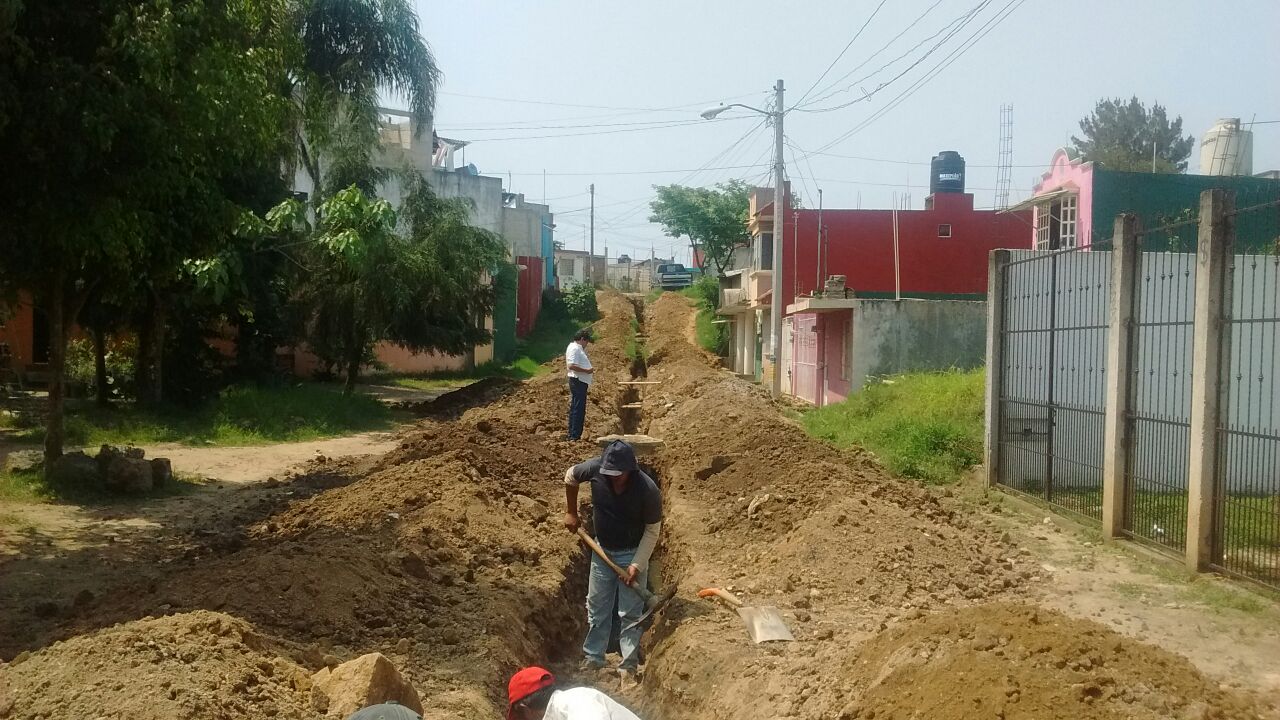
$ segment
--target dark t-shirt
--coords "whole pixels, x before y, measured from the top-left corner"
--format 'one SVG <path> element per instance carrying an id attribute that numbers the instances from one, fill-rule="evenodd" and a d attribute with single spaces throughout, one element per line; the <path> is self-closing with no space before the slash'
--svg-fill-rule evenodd
<path id="1" fill-rule="evenodd" d="M 574 466 L 571 474 L 579 484 L 590 483 L 591 487 L 594 525 L 597 539 L 603 547 L 612 550 L 629 550 L 637 547 L 643 535 L 645 525 L 660 522 L 662 518 L 662 500 L 661 493 L 654 480 L 638 469 L 632 473 L 626 488 L 622 493 L 614 493 L 610 477 L 600 474 L 601 458 L 597 457 Z"/>

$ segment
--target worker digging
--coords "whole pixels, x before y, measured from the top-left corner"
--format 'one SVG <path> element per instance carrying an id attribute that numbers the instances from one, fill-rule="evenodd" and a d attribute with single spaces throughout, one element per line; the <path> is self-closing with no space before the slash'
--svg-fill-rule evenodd
<path id="1" fill-rule="evenodd" d="M 566 515 L 563 522 L 568 532 L 579 533 L 581 526 L 578 510 L 579 487 L 584 483 L 590 483 L 593 526 L 600 551 L 592 554 L 587 595 L 588 628 L 583 645 L 583 669 L 604 669 L 615 600 L 621 628 L 619 638 L 621 661 L 618 669 L 623 687 L 633 685 L 637 679 L 642 621 L 655 605 L 645 602 L 649 562 L 658 541 L 662 519 L 662 495 L 655 481 L 638 467 L 634 449 L 621 439 L 608 443 L 601 455 L 569 468 L 565 474 Z"/>

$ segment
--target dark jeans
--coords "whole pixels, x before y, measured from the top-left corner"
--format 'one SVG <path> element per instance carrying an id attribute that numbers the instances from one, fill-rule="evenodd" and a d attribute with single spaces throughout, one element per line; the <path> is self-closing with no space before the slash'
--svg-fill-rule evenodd
<path id="1" fill-rule="evenodd" d="M 571 397 L 568 416 L 568 439 L 573 440 L 579 440 L 582 436 L 587 400 L 588 384 L 576 378 L 568 378 Z"/>

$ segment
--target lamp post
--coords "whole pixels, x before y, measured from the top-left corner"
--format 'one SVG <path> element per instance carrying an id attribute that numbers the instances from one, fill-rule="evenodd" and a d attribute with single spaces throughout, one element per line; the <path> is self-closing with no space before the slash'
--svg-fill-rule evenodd
<path id="1" fill-rule="evenodd" d="M 783 308 L 782 299 L 782 263 L 785 214 L 784 202 L 785 186 L 784 158 L 783 154 L 784 142 L 783 122 L 785 113 L 783 80 L 779 79 L 775 87 L 775 109 L 771 111 L 736 103 L 714 107 L 701 112 L 703 119 L 712 119 L 732 107 L 741 107 L 767 116 L 773 120 L 775 131 L 775 158 L 774 162 L 775 190 L 773 220 L 771 271 L 771 320 L 769 361 L 772 369 L 771 395 L 776 398 L 781 395 L 781 374 L 778 364 L 780 358 Z"/>

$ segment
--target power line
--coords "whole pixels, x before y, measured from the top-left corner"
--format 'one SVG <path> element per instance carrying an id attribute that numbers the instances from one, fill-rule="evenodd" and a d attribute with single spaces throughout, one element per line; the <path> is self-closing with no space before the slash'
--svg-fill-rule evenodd
<path id="1" fill-rule="evenodd" d="M 892 100 L 888 104 L 842 135 L 820 147 L 817 152 L 821 152 L 837 145 L 863 129 L 914 94 L 921 87 L 939 74 L 953 63 L 975 44 L 988 34 L 1013 12 L 1017 10 L 1025 0 L 1011 0 L 999 12 L 958 47 L 925 74 Z"/>
<path id="2" fill-rule="evenodd" d="M 800 105 L 842 58 L 866 29 L 882 8 L 886 4 L 887 0 L 882 0 L 879 4 L 841 51 L 807 90 L 806 90 L 795 104 Z"/>
<path id="3" fill-rule="evenodd" d="M 521 176 L 540 176 L 544 174 L 549 177 L 572 176 L 620 176 L 651 175 L 705 171 L 748 169 L 755 167 L 755 165 L 730 165 L 709 168 L 705 167 L 689 169 L 688 168 L 676 169 L 625 171 L 612 171 L 596 172 L 592 171 L 530 172 L 509 172 L 506 174 Z"/>
<path id="4" fill-rule="evenodd" d="M 710 100 L 659 107 L 638 107 L 569 103 L 539 100 L 520 99 L 442 91 L 438 91 L 439 95 L 508 103 L 588 109 L 598 109 L 637 112 L 665 112 L 701 106 L 717 100 Z M 739 99 L 756 96 L 761 93 L 754 92 L 726 99 Z"/>
<path id="5" fill-rule="evenodd" d="M 597 132 L 568 133 L 544 135 L 532 135 L 489 138 L 482 138 L 471 141 L 473 143 L 483 143 L 506 141 L 519 141 L 539 139 L 589 136 L 648 131 L 695 125 L 707 124 L 715 122 L 725 122 L 750 118 L 736 116 L 727 118 L 710 120 L 701 120 L 673 121 L 647 127 L 604 130 Z"/>
<path id="6" fill-rule="evenodd" d="M 866 101 L 910 72 L 943 46 L 975 19 L 992 0 L 983 0 L 979 4 L 945 26 L 932 36 L 923 40 L 905 53 L 850 84 L 846 89 L 829 93 L 824 99 L 838 93 L 850 90 L 855 86 L 877 74 L 916 50 L 921 45 L 946 31 L 946 35 L 912 63 L 896 75 L 876 86 L 873 90 L 866 92 L 862 96 L 841 104 L 829 107 L 812 109 L 801 108 L 801 112 L 818 113 L 831 112 L 846 108 L 856 103 Z M 816 99 L 811 105 L 821 101 Z"/>

